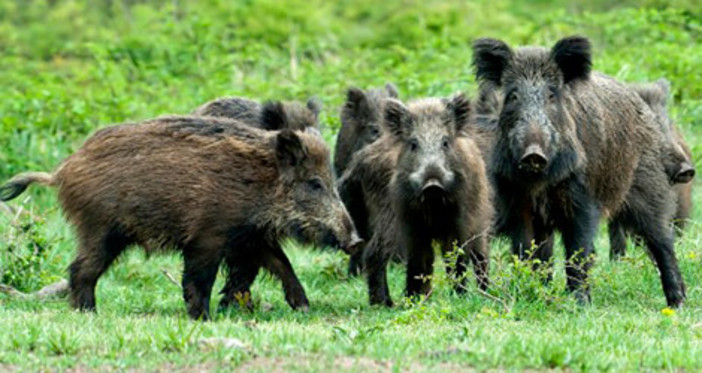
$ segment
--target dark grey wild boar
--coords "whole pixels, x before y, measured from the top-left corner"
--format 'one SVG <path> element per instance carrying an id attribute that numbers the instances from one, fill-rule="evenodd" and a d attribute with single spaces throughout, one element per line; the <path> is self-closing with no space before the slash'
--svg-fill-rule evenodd
<path id="1" fill-rule="evenodd" d="M 630 86 L 652 109 L 659 124 L 663 146 L 662 152 L 663 156 L 662 163 L 676 196 L 676 210 L 673 219 L 674 226 L 681 232 L 689 216 L 692 203 L 691 193 L 692 181 L 695 175 L 695 171 L 690 150 L 668 113 L 667 104 L 670 93 L 670 83 L 665 79 L 660 79 L 654 83 L 630 85 Z M 627 237 L 631 232 L 623 226 L 616 219 L 609 223 L 610 249 L 610 259 L 616 260 L 625 254 Z"/>
<path id="2" fill-rule="evenodd" d="M 338 131 L 334 157 L 334 168 L 337 175 L 341 176 L 351 161 L 354 154 L 379 138 L 382 132 L 383 106 L 386 99 L 391 98 L 397 99 L 399 95 L 397 88 L 392 83 L 387 83 L 384 88 L 362 90 L 355 87 L 348 88 L 346 101 L 341 111 L 341 127 Z"/>
<path id="3" fill-rule="evenodd" d="M 456 263 L 449 266 L 450 274 L 458 280 L 455 287 L 461 293 L 464 289 L 465 273 L 469 260 L 473 265 L 479 287 L 484 290 L 488 284 L 488 264 L 489 258 L 486 234 L 491 222 L 491 208 L 487 177 L 479 149 L 471 137 L 470 104 L 462 94 L 448 99 L 426 99 L 410 102 L 407 106 L 396 100 L 388 100 L 385 105 L 384 122 L 397 149 L 396 163 L 388 189 L 395 218 L 396 239 L 400 246 L 406 249 L 407 258 L 406 291 L 407 296 L 430 295 L 434 256 L 432 242 L 439 242 L 444 253 L 452 251 L 456 243 L 460 248 Z M 387 265 L 388 254 L 376 251 L 366 252 L 370 299 L 371 304 L 392 305 L 387 286 L 387 280 L 374 271 Z M 368 247 L 376 250 L 383 249 L 383 245 Z"/>
<path id="4" fill-rule="evenodd" d="M 338 133 L 334 156 L 334 166 L 337 177 L 342 177 L 356 153 L 380 138 L 382 131 L 383 106 L 386 99 L 391 98 L 398 98 L 398 90 L 393 84 L 389 83 L 382 88 L 364 90 L 354 87 L 349 88 L 347 92 L 347 99 L 341 111 L 341 127 Z M 362 238 L 367 241 L 372 235 L 372 226 L 365 216 L 358 214 L 354 208 L 348 200 L 343 200 L 349 210 Z M 351 276 L 360 275 L 362 260 L 362 249 L 357 254 L 350 258 L 348 271 Z M 358 194 L 361 191 L 350 191 Z"/>
<path id="5" fill-rule="evenodd" d="M 315 135 L 293 130 L 265 131 L 225 118 L 176 116 L 160 118 L 138 124 L 124 124 L 106 128 L 97 132 L 75 153 L 66 159 L 53 174 L 33 173 L 18 175 L 0 189 L 0 199 L 6 201 L 16 197 L 34 182 L 56 187 L 65 214 L 75 227 L 79 243 L 77 256 L 69 268 L 72 306 L 80 310 L 95 310 L 95 286 L 100 277 L 127 247 L 136 244 L 148 251 L 164 248 L 176 248 L 184 256 L 183 292 L 189 315 L 193 318 L 208 318 L 210 294 L 220 263 L 224 260 L 230 271 L 222 301 L 223 305 L 231 304 L 235 299 L 250 299 L 250 287 L 260 269 L 265 268 L 281 280 L 288 304 L 294 309 L 308 309 L 308 301 L 303 288 L 280 244 L 281 238 L 292 237 L 304 242 L 353 250 L 360 242 L 352 222 L 336 191 L 327 146 Z"/>
<path id="6" fill-rule="evenodd" d="M 321 110 L 321 105 L 318 100 L 311 98 L 304 105 L 295 101 L 286 102 L 278 101 L 269 101 L 262 104 L 250 99 L 239 97 L 225 97 L 216 99 L 206 103 L 194 110 L 191 114 L 198 116 L 208 116 L 229 118 L 259 128 L 270 130 L 280 130 L 284 129 L 301 130 L 310 127 L 318 129 L 318 117 Z"/>
<path id="7" fill-rule="evenodd" d="M 593 238 L 603 211 L 609 212 L 643 238 L 656 260 L 668 306 L 680 306 L 685 298 L 685 287 L 674 252 L 672 231 L 667 227 L 673 213 L 674 195 L 661 162 L 663 146 L 655 116 L 646 103 L 632 90 L 610 77 L 591 71 L 590 43 L 586 38 L 574 36 L 559 40 L 553 48 L 525 47 L 513 50 L 502 41 L 491 39 L 478 39 L 473 46 L 476 74 L 482 89 L 500 89 L 502 102 L 490 171 L 495 189 L 498 217 L 496 230 L 511 237 L 513 251 L 522 258 L 532 255 L 546 262 L 550 261 L 553 248 L 553 231 L 561 231 L 566 251 L 567 288 L 582 302 L 590 302 L 590 293 L 587 281 L 593 258 Z M 531 254 L 532 242 L 536 243 L 535 252 Z"/>

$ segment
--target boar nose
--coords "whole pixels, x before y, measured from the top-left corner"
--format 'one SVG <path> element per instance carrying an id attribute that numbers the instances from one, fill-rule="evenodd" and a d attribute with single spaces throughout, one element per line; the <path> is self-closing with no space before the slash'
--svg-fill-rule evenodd
<path id="1" fill-rule="evenodd" d="M 686 162 L 683 162 L 679 171 L 675 174 L 674 179 L 674 183 L 684 184 L 685 183 L 689 183 L 694 177 L 696 172 L 693 166 Z"/>
<path id="2" fill-rule="evenodd" d="M 529 145 L 520 159 L 520 168 L 525 168 L 532 171 L 537 171 L 539 172 L 544 170 L 548 164 L 548 160 L 541 146 L 534 144 Z"/>
<path id="3" fill-rule="evenodd" d="M 430 192 L 434 190 L 439 191 L 443 191 L 444 187 L 440 180 L 437 178 L 431 178 L 426 181 L 422 187 L 422 193 Z"/>
<path id="4" fill-rule="evenodd" d="M 351 234 L 351 236 L 350 240 L 345 246 L 344 244 L 343 251 L 344 251 L 350 255 L 353 255 L 358 252 L 364 241 L 358 234 L 355 228 Z"/>

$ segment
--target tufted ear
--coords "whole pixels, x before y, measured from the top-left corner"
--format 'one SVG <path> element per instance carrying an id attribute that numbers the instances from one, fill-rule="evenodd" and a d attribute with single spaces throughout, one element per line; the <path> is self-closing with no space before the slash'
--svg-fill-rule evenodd
<path id="1" fill-rule="evenodd" d="M 587 79 L 590 73 L 592 64 L 591 59 L 591 45 L 587 38 L 580 36 L 571 36 L 562 39 L 555 44 L 551 51 L 551 58 L 557 64 L 563 75 L 565 84 L 581 79 Z"/>
<path id="2" fill-rule="evenodd" d="M 512 52 L 507 44 L 499 40 L 487 38 L 481 38 L 474 41 L 473 46 L 473 65 L 475 70 L 477 81 L 490 82 L 500 87 L 503 73 L 509 64 L 512 57 Z"/>
<path id="3" fill-rule="evenodd" d="M 277 134 L 276 139 L 276 155 L 279 165 L 285 167 L 295 167 L 301 165 L 307 157 L 307 149 L 297 134 L 293 131 L 289 129 L 284 129 Z"/>
<path id="4" fill-rule="evenodd" d="M 370 110 L 369 106 L 368 99 L 364 91 L 356 87 L 350 87 L 347 91 L 347 99 L 345 105 L 350 111 L 357 115 L 368 112 Z"/>
<path id="5" fill-rule="evenodd" d="M 658 81 L 651 83 L 630 85 L 634 90 L 642 99 L 647 105 L 655 110 L 658 108 L 665 110 L 667 104 L 670 86 L 668 81 L 664 79 L 659 79 Z"/>
<path id="6" fill-rule="evenodd" d="M 662 93 L 664 98 L 662 102 L 663 106 L 667 106 L 668 101 L 670 97 L 671 86 L 671 82 L 664 78 L 659 79 L 654 82 L 658 86 Z"/>
<path id="7" fill-rule="evenodd" d="M 391 134 L 397 137 L 402 137 L 408 133 L 411 129 L 412 124 L 410 112 L 401 101 L 394 99 L 388 99 L 384 106 L 384 124 Z"/>
<path id="8" fill-rule="evenodd" d="M 306 103 L 306 107 L 314 114 L 316 120 L 318 118 L 322 108 L 322 104 L 320 100 L 316 97 L 310 97 Z"/>
<path id="9" fill-rule="evenodd" d="M 287 115 L 283 103 L 279 101 L 271 102 L 273 101 L 268 101 L 262 106 L 261 113 L 261 120 L 263 128 L 269 130 L 279 130 L 287 127 Z"/>
<path id="10" fill-rule="evenodd" d="M 397 87 L 392 83 L 386 83 L 385 88 L 386 91 L 388 95 L 388 97 L 397 99 L 398 97 L 399 99 L 399 93 Z"/>
<path id="11" fill-rule="evenodd" d="M 446 101 L 446 107 L 452 117 L 453 124 L 457 133 L 462 131 L 468 127 L 470 121 L 471 109 L 471 104 L 470 102 L 463 93 L 458 93 Z"/>

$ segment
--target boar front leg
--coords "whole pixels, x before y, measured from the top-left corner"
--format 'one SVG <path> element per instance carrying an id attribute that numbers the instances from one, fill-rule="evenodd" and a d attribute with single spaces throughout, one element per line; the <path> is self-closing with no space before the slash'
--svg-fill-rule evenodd
<path id="1" fill-rule="evenodd" d="M 566 251 L 566 265 L 567 289 L 574 294 L 578 302 L 582 304 L 589 304 L 591 300 L 588 281 L 588 275 L 594 259 L 594 250 L 593 243 L 600 217 L 599 209 L 582 185 L 578 184 L 573 187 L 572 200 L 564 211 L 570 211 L 555 219 L 559 222 Z"/>
<path id="2" fill-rule="evenodd" d="M 408 253 L 408 259 L 406 277 L 406 294 L 409 298 L 419 295 L 429 296 L 431 291 L 431 277 L 433 273 L 434 252 L 431 243 L 431 239 L 418 234 L 416 237 L 404 237 L 403 240 Z"/>

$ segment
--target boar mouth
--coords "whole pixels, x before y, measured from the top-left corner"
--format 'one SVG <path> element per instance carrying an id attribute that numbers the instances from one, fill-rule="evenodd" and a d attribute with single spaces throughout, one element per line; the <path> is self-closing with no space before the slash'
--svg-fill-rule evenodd
<path id="1" fill-rule="evenodd" d="M 354 232 L 345 244 L 332 229 L 326 227 L 321 224 L 315 224 L 311 225 L 298 222 L 294 222 L 290 227 L 289 232 L 292 238 L 300 242 L 313 245 L 316 247 L 330 247 L 342 250 L 351 254 L 358 250 L 363 241 Z"/>
<path id="2" fill-rule="evenodd" d="M 439 202 L 443 203 L 445 200 L 446 190 L 440 180 L 432 178 L 427 181 L 423 184 L 420 194 L 420 198 L 422 203 L 429 202 Z"/>
<path id="3" fill-rule="evenodd" d="M 355 254 L 359 251 L 362 246 L 364 242 L 364 240 L 360 238 L 356 232 L 353 232 L 351 236 L 351 240 L 343 247 L 342 248 L 343 251 L 350 255 L 354 255 Z"/>

